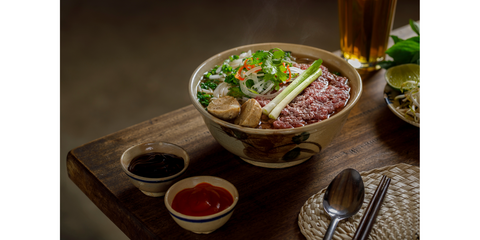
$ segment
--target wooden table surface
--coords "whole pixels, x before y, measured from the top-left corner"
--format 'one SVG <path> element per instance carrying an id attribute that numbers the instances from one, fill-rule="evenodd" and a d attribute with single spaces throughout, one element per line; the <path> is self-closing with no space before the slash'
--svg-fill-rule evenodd
<path id="1" fill-rule="evenodd" d="M 383 98 L 385 82 L 383 77 L 385 70 L 381 70 L 374 75 L 364 80 L 364 92 L 359 102 L 353 109 L 340 133 L 326 149 L 300 165 L 284 169 L 268 169 L 250 165 L 221 147 L 210 134 L 201 116 L 192 105 L 177 110 L 138 124 L 78 147 L 69 152 L 67 158 L 67 170 L 70 178 L 130 239 L 305 239 L 298 226 L 298 214 L 308 198 L 327 186 L 336 175 L 345 168 L 354 168 L 360 172 L 394 164 L 403 163 L 419 166 L 419 129 L 401 120 L 391 112 Z M 176 224 L 169 214 L 165 206 L 163 197 L 155 198 L 146 196 L 132 185 L 120 166 L 119 160 L 122 153 L 130 146 L 149 141 L 164 141 L 173 143 L 183 147 L 191 157 L 191 164 L 182 177 L 205 175 L 215 176 L 228 180 L 236 186 L 240 195 L 240 200 L 231 218 L 225 225 L 209 235 L 198 235 L 185 230 Z M 401 38 L 415 36 L 408 25 L 391 32 Z"/>

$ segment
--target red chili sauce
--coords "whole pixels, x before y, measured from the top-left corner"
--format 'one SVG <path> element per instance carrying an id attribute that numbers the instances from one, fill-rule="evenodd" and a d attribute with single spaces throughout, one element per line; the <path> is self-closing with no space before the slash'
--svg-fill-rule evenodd
<path id="1" fill-rule="evenodd" d="M 193 216 L 205 216 L 214 214 L 219 212 L 229 207 L 234 201 L 231 193 L 225 189 L 220 187 L 217 187 L 205 182 L 199 184 L 192 188 L 188 188 L 183 190 L 176 194 L 173 200 L 172 204 L 172 208 L 178 212 L 186 215 Z"/>

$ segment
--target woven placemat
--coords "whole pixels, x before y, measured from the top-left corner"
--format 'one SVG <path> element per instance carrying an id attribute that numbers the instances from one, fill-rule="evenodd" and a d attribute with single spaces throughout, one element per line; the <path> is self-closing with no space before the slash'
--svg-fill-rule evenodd
<path id="1" fill-rule="evenodd" d="M 397 164 L 360 173 L 365 187 L 365 199 L 361 210 L 354 216 L 339 223 L 334 235 L 333 239 L 352 239 L 352 238 L 369 203 L 383 175 L 390 177 L 391 181 L 389 188 L 372 230 L 368 239 L 387 239 L 392 240 L 419 239 L 420 231 L 420 171 L 419 167 L 406 164 Z M 308 240 L 318 239 L 322 240 L 330 222 L 330 217 L 325 212 L 323 208 L 323 198 L 326 188 L 309 198 L 301 209 L 298 218 L 298 224 L 302 233 Z"/>

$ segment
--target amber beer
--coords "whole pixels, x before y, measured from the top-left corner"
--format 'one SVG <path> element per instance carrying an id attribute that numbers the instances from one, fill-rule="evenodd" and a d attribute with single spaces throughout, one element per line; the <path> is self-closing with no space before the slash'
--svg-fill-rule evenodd
<path id="1" fill-rule="evenodd" d="M 385 59 L 385 52 L 388 46 L 388 41 L 393 22 L 396 4 L 396 0 L 338 0 L 340 36 L 340 44 L 343 57 L 359 70 L 360 74 L 364 71 L 370 72 L 380 69 L 377 63 Z"/>

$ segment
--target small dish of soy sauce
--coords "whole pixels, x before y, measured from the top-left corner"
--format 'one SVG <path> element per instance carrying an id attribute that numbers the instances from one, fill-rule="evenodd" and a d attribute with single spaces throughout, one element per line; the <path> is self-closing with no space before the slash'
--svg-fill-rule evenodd
<path id="1" fill-rule="evenodd" d="M 133 184 L 142 191 L 145 195 L 153 197 L 160 197 L 165 195 L 165 193 L 174 182 L 187 168 L 189 164 L 189 157 L 184 149 L 172 143 L 160 142 L 150 142 L 133 146 L 126 150 L 121 157 L 120 161 L 122 168 Z"/>

